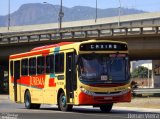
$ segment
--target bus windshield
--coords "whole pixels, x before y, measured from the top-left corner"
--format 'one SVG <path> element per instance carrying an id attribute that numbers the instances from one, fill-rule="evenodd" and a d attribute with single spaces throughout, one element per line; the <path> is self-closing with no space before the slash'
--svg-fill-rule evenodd
<path id="1" fill-rule="evenodd" d="M 125 81 L 127 80 L 128 64 L 128 58 L 125 57 L 127 56 L 119 56 L 117 57 L 116 55 L 112 57 L 106 54 L 88 54 L 86 55 L 81 55 L 79 61 L 79 77 L 82 82 L 87 82 L 104 83 L 114 82 Z"/>

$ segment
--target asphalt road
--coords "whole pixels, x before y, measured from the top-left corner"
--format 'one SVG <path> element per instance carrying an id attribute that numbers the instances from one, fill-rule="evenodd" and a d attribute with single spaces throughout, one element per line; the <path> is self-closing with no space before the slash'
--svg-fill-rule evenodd
<path id="1" fill-rule="evenodd" d="M 77 106 L 73 108 L 73 111 L 69 112 L 65 112 L 59 111 L 57 107 L 56 106 L 46 105 L 42 105 L 40 109 L 38 110 L 29 110 L 24 108 L 24 104 L 18 104 L 8 101 L 10 100 L 6 100 L 2 99 L 4 100 L 0 100 L 0 119 L 130 119 L 128 118 L 137 119 L 160 119 L 160 112 L 152 111 L 150 109 L 146 110 L 134 110 L 136 109 L 123 108 L 113 107 L 113 110 L 109 113 L 103 113 L 98 109 L 100 108 L 84 107 L 77 107 Z"/>

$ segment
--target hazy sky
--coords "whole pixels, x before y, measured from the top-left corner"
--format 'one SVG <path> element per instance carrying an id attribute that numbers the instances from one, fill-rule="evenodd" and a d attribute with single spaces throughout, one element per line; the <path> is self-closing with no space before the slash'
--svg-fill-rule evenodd
<path id="1" fill-rule="evenodd" d="M 116 8 L 120 6 L 119 1 L 121 1 L 121 6 L 127 8 L 133 8 L 142 10 L 146 11 L 155 12 L 159 11 L 160 13 L 160 0 L 98 0 L 96 1 L 98 1 L 98 8 L 103 8 L 101 9 L 110 8 Z M 10 0 L 11 2 L 10 4 L 11 8 L 10 8 L 12 13 L 13 12 L 17 10 L 22 4 L 31 3 L 41 3 L 46 2 L 51 4 L 58 5 L 60 4 L 60 0 Z M 96 2 L 95 2 L 96 0 L 68 0 L 63 0 L 63 6 L 69 7 L 78 6 L 78 5 L 83 6 L 88 6 L 95 7 Z M 9 0 L 0 0 L 0 15 L 4 15 L 8 14 L 8 2 Z"/>

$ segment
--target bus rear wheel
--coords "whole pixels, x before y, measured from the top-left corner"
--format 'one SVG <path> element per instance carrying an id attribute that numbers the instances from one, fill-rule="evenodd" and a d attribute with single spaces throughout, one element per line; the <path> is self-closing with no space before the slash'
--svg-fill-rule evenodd
<path id="1" fill-rule="evenodd" d="M 65 92 L 62 92 L 59 97 L 58 100 L 58 108 L 62 111 L 71 111 L 73 107 L 73 105 L 68 105 L 67 102 L 66 97 L 64 93 Z"/>
<path id="2" fill-rule="evenodd" d="M 113 103 L 110 104 L 100 105 L 100 110 L 103 112 L 107 113 L 111 111 L 113 104 Z"/>
<path id="3" fill-rule="evenodd" d="M 28 109 L 39 109 L 40 108 L 40 104 L 32 104 L 31 101 L 31 96 L 29 91 L 28 90 L 25 94 L 24 103 L 25 103 L 25 107 Z"/>

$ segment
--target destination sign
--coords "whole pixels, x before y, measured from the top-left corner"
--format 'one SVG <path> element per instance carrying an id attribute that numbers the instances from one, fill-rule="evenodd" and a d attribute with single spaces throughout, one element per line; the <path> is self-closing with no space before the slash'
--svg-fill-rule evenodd
<path id="1" fill-rule="evenodd" d="M 84 44 L 80 45 L 80 51 L 105 51 L 103 50 L 109 51 L 113 51 L 111 50 L 116 51 L 114 50 L 119 51 L 123 51 L 128 50 L 127 45 L 126 44 L 116 43 L 111 43 L 101 42 L 99 43 L 92 43 Z"/>

